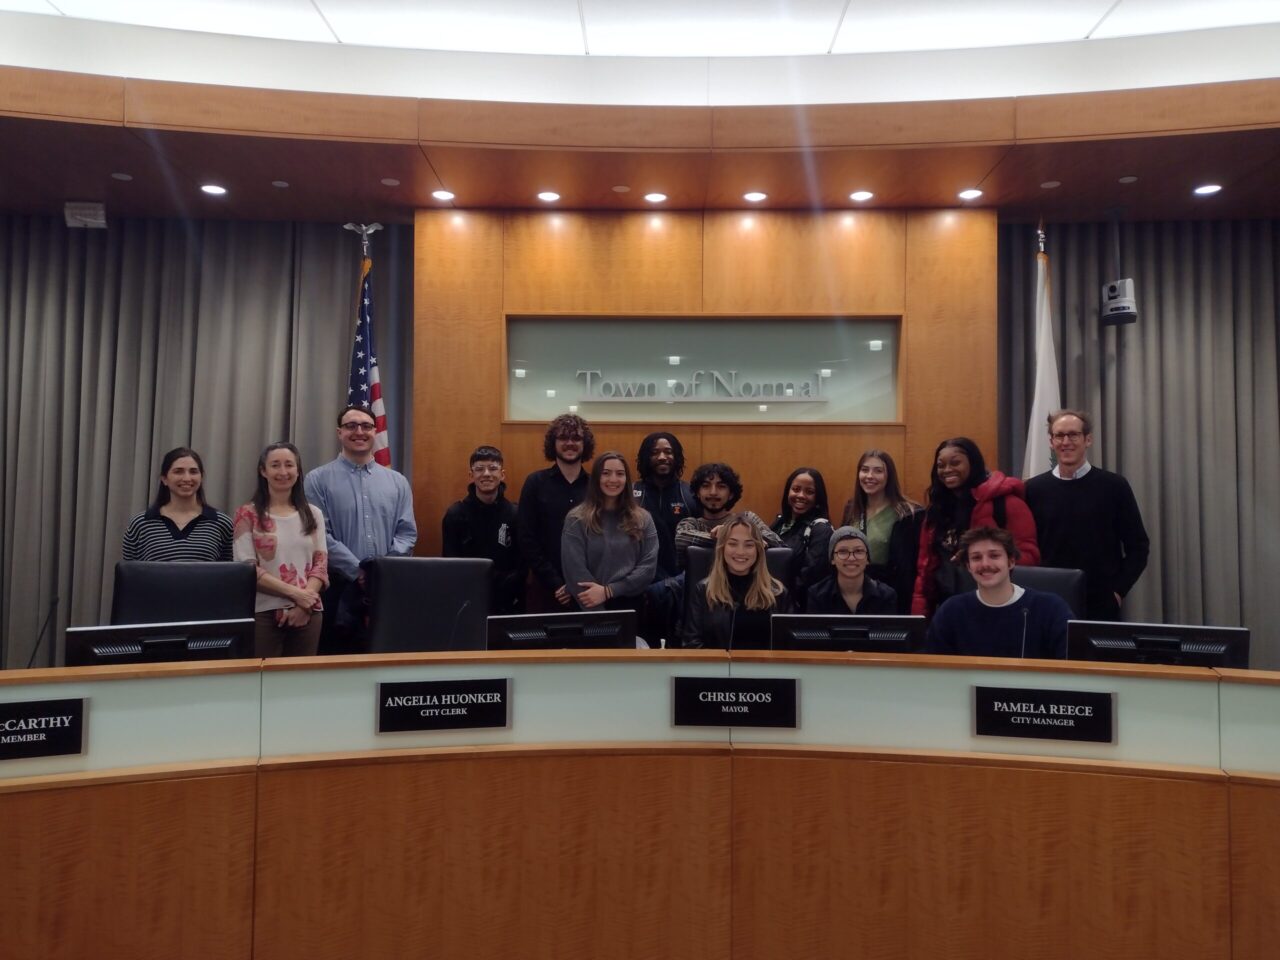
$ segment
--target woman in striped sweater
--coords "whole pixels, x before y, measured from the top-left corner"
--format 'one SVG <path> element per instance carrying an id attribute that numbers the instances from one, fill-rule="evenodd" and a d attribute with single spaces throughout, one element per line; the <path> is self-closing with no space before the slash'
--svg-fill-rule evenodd
<path id="1" fill-rule="evenodd" d="M 229 517 L 207 505 L 203 490 L 204 466 L 199 454 L 188 447 L 177 447 L 163 456 L 155 500 L 146 511 L 132 518 L 123 537 L 122 559 L 128 561 L 232 561 L 233 526 Z"/>

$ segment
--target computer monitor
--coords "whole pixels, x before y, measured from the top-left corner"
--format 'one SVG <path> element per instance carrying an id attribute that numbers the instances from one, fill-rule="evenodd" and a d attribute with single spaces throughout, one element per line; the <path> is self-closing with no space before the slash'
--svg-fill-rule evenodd
<path id="1" fill-rule="evenodd" d="M 1136 663 L 1169 664 L 1186 666 L 1248 668 L 1250 633 L 1248 628 L 1069 620 L 1068 625 L 1068 659 Z"/>
<path id="2" fill-rule="evenodd" d="M 74 627 L 68 627 L 65 634 L 66 666 L 76 666 L 252 658 L 254 648 L 254 619 L 239 619 Z"/>
<path id="3" fill-rule="evenodd" d="M 880 616 L 775 614 L 771 619 L 772 649 L 777 650 L 896 653 L 919 653 L 925 649 L 927 620 L 922 616 Z"/>
<path id="4" fill-rule="evenodd" d="M 489 650 L 533 650 L 610 648 L 631 649 L 637 648 L 637 614 L 632 610 L 572 612 L 489 616 L 487 623 L 487 645 Z"/>
<path id="5" fill-rule="evenodd" d="M 241 562 L 185 562 L 123 561 L 116 564 L 111 623 L 125 625 L 239 619 L 254 616 L 257 581 L 257 570 L 254 564 Z"/>

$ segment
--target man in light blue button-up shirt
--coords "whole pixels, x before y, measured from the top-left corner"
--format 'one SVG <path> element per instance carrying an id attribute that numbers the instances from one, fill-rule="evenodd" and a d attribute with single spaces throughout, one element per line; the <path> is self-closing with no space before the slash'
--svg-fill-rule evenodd
<path id="1" fill-rule="evenodd" d="M 404 475 L 374 462 L 375 421 L 373 415 L 361 406 L 349 406 L 339 416 L 337 434 L 343 450 L 339 457 L 310 471 L 305 478 L 306 497 L 324 513 L 331 585 L 324 597 L 326 628 L 321 643 L 321 652 L 363 652 L 364 575 L 359 562 L 372 557 L 410 555 L 417 540 L 410 485 Z"/>

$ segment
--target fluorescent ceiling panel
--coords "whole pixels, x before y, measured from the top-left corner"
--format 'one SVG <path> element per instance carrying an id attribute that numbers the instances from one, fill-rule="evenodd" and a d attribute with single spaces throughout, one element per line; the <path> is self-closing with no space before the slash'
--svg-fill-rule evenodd
<path id="1" fill-rule="evenodd" d="M 304 41 L 333 42 L 333 36 L 309 0 L 55 0 L 58 9 L 68 17 L 153 27 L 242 36 Z"/>
<path id="2" fill-rule="evenodd" d="M 827 53 L 840 20 L 846 0 L 616 0 L 581 0 L 591 55 L 618 56 L 667 56 L 728 57 L 821 54 Z"/>
<path id="3" fill-rule="evenodd" d="M 832 53 L 853 53 L 980 48 L 1083 40 L 1111 6 L 1112 0 L 1073 0 L 1069 3 L 1050 4 L 1040 0 L 984 0 L 978 3 L 956 3 L 949 0 L 851 0 Z"/>
<path id="4" fill-rule="evenodd" d="M 1123 0 L 1093 34 L 1094 38 L 1132 36 L 1280 22 L 1280 0 L 1154 0 Z M 1276 61 L 1280 64 L 1280 50 Z"/>
<path id="5" fill-rule="evenodd" d="M 387 47 L 402 47 L 433 50 L 569 55 L 582 55 L 584 51 L 577 0 L 383 0 L 315 0 L 342 43 Z"/>

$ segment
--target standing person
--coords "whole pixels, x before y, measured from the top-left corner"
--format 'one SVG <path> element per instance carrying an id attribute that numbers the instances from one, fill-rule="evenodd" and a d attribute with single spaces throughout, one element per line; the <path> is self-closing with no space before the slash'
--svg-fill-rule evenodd
<path id="1" fill-rule="evenodd" d="M 486 558 L 492 560 L 490 614 L 516 614 L 523 606 L 526 569 L 516 543 L 517 507 L 505 498 L 505 474 L 502 452 L 494 446 L 479 446 L 471 455 L 469 467 L 470 480 L 467 496 L 448 507 L 442 521 L 443 557 Z"/>
<path id="2" fill-rule="evenodd" d="M 742 514 L 733 514 L 720 525 L 712 567 L 708 576 L 692 586 L 693 594 L 688 617 L 681 630 L 683 646 L 729 649 L 769 649 L 771 645 L 771 620 L 773 613 L 787 613 L 789 603 L 785 587 L 768 571 L 764 543 L 756 526 Z"/>
<path id="3" fill-rule="evenodd" d="M 828 496 L 823 476 L 816 468 L 800 466 L 789 475 L 783 489 L 780 510 L 771 528 L 793 552 L 788 571 L 788 578 L 794 591 L 796 605 L 803 607 L 805 593 L 810 586 L 827 575 L 830 565 L 828 545 L 832 529 L 829 518 Z"/>
<path id="4" fill-rule="evenodd" d="M 675 534 L 678 524 L 687 517 L 696 517 L 700 510 L 690 486 L 681 479 L 685 465 L 685 456 L 681 443 L 675 435 L 665 432 L 654 432 L 644 437 L 635 462 L 639 478 L 634 484 L 633 493 L 639 504 L 654 518 L 659 540 L 657 579 L 675 577 L 680 571 L 675 548 Z"/>
<path id="5" fill-rule="evenodd" d="M 658 537 L 653 519 L 630 494 L 631 482 L 627 462 L 619 452 L 607 452 L 597 459 L 592 469 L 585 500 L 566 515 L 562 534 L 561 558 L 567 590 L 582 609 L 638 609 L 645 589 L 652 583 L 658 555 Z"/>
<path id="6" fill-rule="evenodd" d="M 1048 429 L 1057 465 L 1026 482 L 1026 500 L 1034 516 L 1042 562 L 1047 566 L 1083 569 L 1086 575 L 1086 615 L 1091 620 L 1117 621 L 1121 616 L 1121 604 L 1146 567 L 1151 546 L 1134 493 L 1125 478 L 1092 465 L 1086 458 L 1093 439 L 1090 414 L 1077 410 L 1059 410 L 1048 416 Z"/>
<path id="7" fill-rule="evenodd" d="M 694 545 L 714 548 L 719 527 L 734 511 L 745 490 L 738 474 L 729 464 L 714 462 L 701 465 L 693 473 L 690 484 L 693 493 L 699 502 L 701 516 L 684 518 L 676 527 L 675 544 L 678 564 L 682 572 L 687 568 L 687 550 Z M 782 540 L 759 516 L 750 511 L 741 511 L 741 515 L 756 527 L 767 547 L 782 546 Z"/>
<path id="8" fill-rule="evenodd" d="M 964 436 L 942 441 L 936 448 L 926 511 L 918 545 L 917 572 L 911 607 L 912 614 L 932 615 L 941 603 L 951 596 L 974 589 L 972 577 L 956 560 L 960 539 L 966 530 L 979 527 L 996 527 L 1006 529 L 1014 536 L 1019 556 L 1024 565 L 1037 565 L 1039 561 L 1035 523 L 1025 502 L 1023 482 L 997 471 L 987 471 L 982 453 L 974 441 Z"/>
<path id="9" fill-rule="evenodd" d="M 867 575 L 891 587 L 897 595 L 898 613 L 908 614 L 916 576 L 916 565 L 923 508 L 903 495 L 894 461 L 884 450 L 872 449 L 864 452 L 858 460 L 856 487 L 845 508 L 841 524 L 856 527 L 866 536 L 870 553 Z"/>
<path id="10" fill-rule="evenodd" d="M 230 561 L 232 557 L 233 524 L 230 518 L 206 504 L 203 488 L 204 466 L 198 453 L 187 447 L 177 447 L 167 452 L 162 459 L 157 490 L 153 502 L 146 511 L 133 517 L 127 527 L 122 544 L 122 559 L 126 561 Z"/>
<path id="11" fill-rule="evenodd" d="M 941 604 L 929 626 L 928 647 L 930 652 L 947 654 L 1054 659 L 1065 659 L 1067 644 L 1067 623 L 1071 616 L 1070 607 L 1057 595 L 1021 587 L 1012 583 L 1010 574 L 1020 555 L 1011 531 L 988 526 L 968 529 L 959 539 L 959 549 L 977 590 L 955 595 Z"/>
<path id="12" fill-rule="evenodd" d="M 543 451 L 545 459 L 552 462 L 552 467 L 532 473 L 525 479 L 518 504 L 517 534 L 520 553 L 533 574 L 527 592 L 526 611 L 532 613 L 565 610 L 573 604 L 573 595 L 567 590 L 561 570 L 561 540 L 565 519 L 569 511 L 582 502 L 586 495 L 588 480 L 582 465 L 594 456 L 595 442 L 593 433 L 585 420 L 574 414 L 563 414 L 551 422 L 544 436 Z"/>
<path id="13" fill-rule="evenodd" d="M 829 545 L 832 570 L 830 575 L 810 588 L 807 594 L 804 612 L 810 614 L 859 615 L 893 615 L 898 613 L 896 594 L 893 588 L 867 575 L 870 550 L 867 536 L 860 530 L 851 526 L 843 526 L 832 532 Z"/>
<path id="14" fill-rule="evenodd" d="M 304 482 L 306 497 L 323 513 L 329 562 L 330 585 L 324 597 L 325 620 L 322 638 L 323 653 L 363 653 L 367 642 L 364 631 L 366 610 L 365 575 L 360 565 L 363 560 L 383 556 L 405 556 L 411 554 L 418 537 L 409 482 L 402 474 L 374 462 L 375 419 L 372 413 L 360 405 L 345 406 L 337 418 L 337 435 L 342 451 L 337 458 L 308 472 Z"/>
<path id="15" fill-rule="evenodd" d="M 312 656 L 317 654 L 322 624 L 321 593 L 328 584 L 325 526 L 322 512 L 308 502 L 302 479 L 300 453 L 292 443 L 280 442 L 268 445 L 259 458 L 257 485 L 252 501 L 237 509 L 234 520 L 234 559 L 256 564 L 258 590 L 255 603 L 255 657 Z"/>

